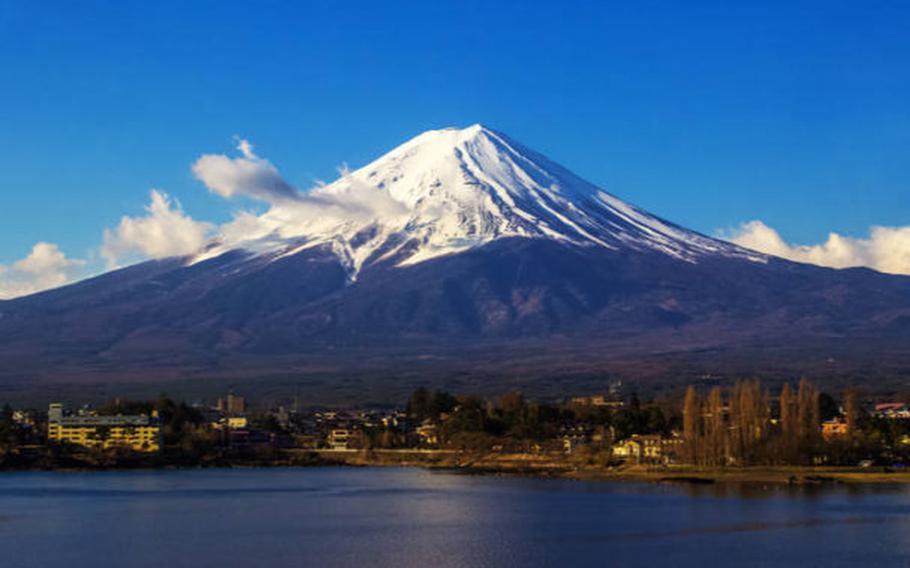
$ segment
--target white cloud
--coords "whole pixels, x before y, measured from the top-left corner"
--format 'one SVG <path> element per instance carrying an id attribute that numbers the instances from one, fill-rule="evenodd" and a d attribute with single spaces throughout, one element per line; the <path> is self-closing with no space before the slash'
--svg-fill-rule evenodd
<path id="1" fill-rule="evenodd" d="M 315 234 L 330 234 L 356 227 L 376 218 L 406 217 L 407 208 L 392 198 L 389 193 L 355 179 L 344 165 L 339 170 L 341 179 L 330 187 L 322 184 L 307 192 L 300 192 L 284 180 L 269 161 L 256 155 L 253 146 L 248 140 L 238 138 L 236 147 L 241 156 L 233 159 L 223 155 L 203 155 L 192 166 L 193 173 L 211 192 L 226 198 L 242 195 L 266 202 L 269 208 L 262 214 L 245 211 L 236 212 L 233 220 L 220 226 L 195 220 L 184 212 L 179 202 L 161 191 L 152 189 L 144 216 L 123 216 L 116 227 L 105 229 L 100 248 L 92 252 L 91 261 L 68 259 L 54 244 L 38 243 L 28 257 L 8 266 L 0 265 L 0 299 L 11 298 L 66 284 L 101 269 L 99 255 L 110 269 L 145 260 L 194 254 L 214 244 L 209 253 L 216 254 L 235 247 L 255 249 L 273 238 L 280 240 Z"/>
<path id="2" fill-rule="evenodd" d="M 220 226 L 215 240 L 219 245 L 209 250 L 209 257 L 233 248 L 260 249 L 266 250 L 274 244 L 281 245 L 284 240 L 315 235 L 340 234 L 378 218 L 387 220 L 407 216 L 407 208 L 385 191 L 354 178 L 345 164 L 339 167 L 340 179 L 330 186 L 319 182 L 315 188 L 305 192 L 299 192 L 281 178 L 270 162 L 255 155 L 251 142 L 241 139 L 236 146 L 244 158 L 230 159 L 224 156 L 203 155 L 193 167 L 194 173 L 215 193 L 227 197 L 241 194 L 258 198 L 269 203 L 269 208 L 262 214 L 246 211 L 235 212 L 233 220 Z M 261 179 L 270 176 L 269 185 L 291 188 L 293 195 L 288 192 L 267 192 Z M 255 168 L 260 172 L 255 175 L 247 175 L 244 168 Z"/>
<path id="3" fill-rule="evenodd" d="M 910 274 L 910 226 L 900 227 L 872 226 L 867 238 L 857 238 L 845 236 L 832 232 L 824 243 L 809 245 L 795 245 L 786 242 L 777 231 L 760 221 L 756 220 L 743 224 L 736 230 L 720 232 L 720 237 L 744 247 L 795 261 L 837 268 L 865 266 L 882 272 L 897 274 Z"/>
<path id="4" fill-rule="evenodd" d="M 237 137 L 236 139 L 237 145 L 237 149 L 248 159 L 255 160 L 256 156 L 254 152 L 252 143 L 245 139 Z"/>
<path id="5" fill-rule="evenodd" d="M 154 189 L 150 193 L 151 202 L 146 208 L 147 215 L 140 217 L 123 216 L 116 230 L 105 229 L 101 253 L 107 262 L 110 269 L 119 266 L 126 261 L 148 258 L 154 259 L 192 254 L 202 249 L 213 226 L 209 223 L 197 221 L 185 214 L 179 202 L 170 198 L 167 194 Z"/>
<path id="6" fill-rule="evenodd" d="M 331 186 L 319 186 L 305 193 L 300 193 L 296 199 L 273 203 L 266 212 L 258 215 L 248 211 L 237 212 L 232 221 L 219 227 L 218 239 L 221 244 L 220 250 L 238 247 L 254 248 L 271 239 L 290 239 L 303 236 L 338 234 L 344 233 L 352 227 L 360 227 L 376 219 L 400 219 L 403 224 L 408 211 L 404 204 L 397 201 L 387 192 L 354 179 L 343 167 L 340 180 Z"/>
<path id="7" fill-rule="evenodd" d="M 252 144 L 244 139 L 238 139 L 237 147 L 243 156 L 234 158 L 218 154 L 209 154 L 201 156 L 191 167 L 196 178 L 203 182 L 211 192 L 226 198 L 244 196 L 271 203 L 278 203 L 297 200 L 301 197 L 300 193 L 283 179 L 274 165 L 254 153 Z"/>
<path id="8" fill-rule="evenodd" d="M 34 245 L 29 255 L 9 266 L 0 265 L 0 299 L 7 299 L 26 295 L 61 286 L 70 282 L 76 277 L 78 270 L 86 263 L 80 260 L 68 259 L 56 244 L 40 242 Z"/>

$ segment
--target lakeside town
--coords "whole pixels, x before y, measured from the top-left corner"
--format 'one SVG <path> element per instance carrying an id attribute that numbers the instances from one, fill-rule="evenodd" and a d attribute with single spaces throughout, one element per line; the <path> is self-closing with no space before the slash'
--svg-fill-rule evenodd
<path id="1" fill-rule="evenodd" d="M 296 400 L 287 405 L 268 406 L 252 403 L 239 393 L 229 392 L 211 402 L 176 402 L 164 396 L 154 401 L 115 400 L 71 409 L 55 401 L 46 410 L 4 407 L 0 411 L 0 469 L 57 469 L 258 465 L 411 465 L 522 473 L 621 472 L 635 465 L 654 472 L 696 468 L 731 471 L 752 466 L 844 467 L 899 473 L 910 460 L 910 405 L 905 401 L 863 397 L 853 388 L 836 397 L 820 391 L 804 379 L 796 385 L 785 384 L 774 394 L 756 381 L 738 381 L 727 388 L 690 386 L 678 396 L 643 401 L 634 393 L 625 393 L 621 382 L 613 382 L 605 392 L 546 402 L 526 399 L 520 392 L 509 392 L 494 400 L 419 388 L 402 407 L 350 409 L 304 408 Z"/>

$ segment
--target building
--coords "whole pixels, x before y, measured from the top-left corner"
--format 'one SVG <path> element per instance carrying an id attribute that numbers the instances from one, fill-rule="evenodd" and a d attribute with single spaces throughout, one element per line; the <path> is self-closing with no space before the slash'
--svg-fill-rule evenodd
<path id="1" fill-rule="evenodd" d="M 217 399 L 217 410 L 222 413 L 228 415 L 243 415 L 246 411 L 245 400 L 244 397 L 236 395 L 232 392 L 229 392 L 226 397 Z"/>
<path id="2" fill-rule="evenodd" d="M 637 463 L 672 463 L 676 461 L 683 442 L 682 438 L 676 435 L 668 437 L 657 435 L 635 435 L 612 445 L 612 456 L 621 460 Z"/>
<path id="3" fill-rule="evenodd" d="M 643 446 L 635 436 L 631 437 L 616 443 L 612 447 L 612 456 L 623 461 L 629 461 L 640 462 L 643 454 Z"/>
<path id="4" fill-rule="evenodd" d="M 573 397 L 571 400 L 571 405 L 577 407 L 584 407 L 605 408 L 618 409 L 624 407 L 624 402 L 617 400 L 612 400 L 608 397 L 604 395 L 594 395 L 590 396 Z"/>
<path id="5" fill-rule="evenodd" d="M 838 438 L 845 437 L 849 434 L 848 424 L 842 420 L 836 419 L 832 419 L 822 423 L 822 435 L 825 440 L 828 441 Z"/>
<path id="6" fill-rule="evenodd" d="M 406 413 L 401 411 L 395 411 L 382 416 L 381 421 L 383 427 L 391 429 L 397 429 L 401 430 L 406 428 L 408 422 Z"/>
<path id="7" fill-rule="evenodd" d="M 37 420 L 34 411 L 28 410 L 13 410 L 12 419 L 18 426 L 26 428 L 35 428 L 37 424 Z"/>
<path id="8" fill-rule="evenodd" d="M 287 409 L 283 406 L 279 406 L 279 407 L 273 414 L 274 417 L 279 426 L 286 431 L 289 431 L 291 429 L 292 419 L 292 412 Z"/>
<path id="9" fill-rule="evenodd" d="M 564 435 L 561 440 L 563 451 L 568 454 L 572 454 L 580 448 L 586 446 L 588 442 L 587 435 L 586 437 L 583 433 L 571 432 Z"/>
<path id="10" fill-rule="evenodd" d="M 574 426 L 564 426 L 561 430 L 563 434 L 559 440 L 565 453 L 571 454 L 583 447 L 589 446 L 591 442 L 591 431 L 583 426 L 578 425 Z"/>
<path id="11" fill-rule="evenodd" d="M 329 431 L 327 438 L 327 443 L 330 449 L 335 450 L 344 450 L 348 449 L 348 444 L 352 438 L 352 431 L 345 428 L 336 428 Z"/>
<path id="12" fill-rule="evenodd" d="M 294 447 L 298 449 L 303 449 L 314 450 L 319 448 L 319 443 L 320 439 L 317 435 L 311 434 L 294 434 L 292 439 Z"/>
<path id="13" fill-rule="evenodd" d="M 438 432 L 438 428 L 431 420 L 427 419 L 420 426 L 416 428 L 415 432 L 419 438 L 421 444 L 431 446 L 438 445 L 439 441 Z"/>
<path id="14" fill-rule="evenodd" d="M 910 419 L 910 407 L 906 403 L 896 402 L 886 403 L 876 404 L 872 415 L 879 418 L 896 419 Z"/>
<path id="15" fill-rule="evenodd" d="M 82 415 L 74 416 L 65 414 L 62 404 L 55 403 L 48 406 L 48 440 L 60 443 L 67 443 L 90 448 L 110 449 L 115 448 L 126 448 L 139 452 L 159 452 L 161 445 L 161 431 L 157 412 L 153 411 L 151 416 L 145 415 L 118 415 L 114 416 Z"/>
<path id="16" fill-rule="evenodd" d="M 244 429 L 248 427 L 248 419 L 243 416 L 230 416 L 221 418 L 210 423 L 213 429 L 222 430 L 226 429 L 229 430 Z"/>
<path id="17" fill-rule="evenodd" d="M 229 429 L 224 431 L 226 443 L 234 450 L 246 451 L 260 449 L 271 449 L 279 447 L 281 444 L 279 438 L 275 434 L 254 429 L 246 428 L 238 428 L 234 429 Z"/>
<path id="18" fill-rule="evenodd" d="M 669 436 L 661 437 L 661 452 L 660 459 L 661 463 L 668 464 L 678 463 L 682 458 L 685 445 L 685 441 L 681 434 L 673 430 Z"/>

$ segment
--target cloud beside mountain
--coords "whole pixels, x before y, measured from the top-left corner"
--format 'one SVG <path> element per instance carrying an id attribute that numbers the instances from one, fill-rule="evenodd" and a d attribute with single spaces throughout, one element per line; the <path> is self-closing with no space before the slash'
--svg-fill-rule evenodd
<path id="1" fill-rule="evenodd" d="M 123 216 L 116 229 L 105 229 L 100 253 L 107 263 L 108 268 L 115 268 L 134 260 L 153 259 L 192 254 L 202 249 L 215 226 L 210 223 L 194 220 L 184 212 L 179 202 L 170 198 L 167 194 L 158 190 L 151 190 L 150 195 L 150 203 L 146 208 L 147 215 L 140 217 Z"/>
<path id="2" fill-rule="evenodd" d="M 86 261 L 67 258 L 65 254 L 53 243 L 40 242 L 34 245 L 29 255 L 9 266 L 0 265 L 0 299 L 14 298 L 65 285 L 78 277 L 79 271 Z"/>
<path id="3" fill-rule="evenodd" d="M 896 274 L 910 274 L 910 226 L 898 227 L 872 226 L 867 238 L 855 238 L 831 232 L 825 242 L 812 245 L 799 245 L 786 242 L 776 230 L 759 220 L 754 220 L 743 224 L 735 230 L 719 232 L 719 237 L 744 247 L 793 261 L 835 268 L 866 267 L 882 272 Z"/>

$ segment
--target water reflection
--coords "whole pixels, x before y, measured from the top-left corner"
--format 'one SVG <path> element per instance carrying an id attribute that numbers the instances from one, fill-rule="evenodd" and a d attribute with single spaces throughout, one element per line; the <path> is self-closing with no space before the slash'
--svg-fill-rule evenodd
<path id="1" fill-rule="evenodd" d="M 4 566 L 235 566 L 482 566 L 699 566 L 710 565 L 771 566 L 795 564 L 841 566 L 871 563 L 880 566 L 910 566 L 910 496 L 903 487 L 870 485 L 796 486 L 761 484 L 723 484 L 705 485 L 608 483 L 467 476 L 407 469 L 292 469 L 280 470 L 0 474 L 0 546 Z"/>
<path id="2" fill-rule="evenodd" d="M 836 494 L 840 494 L 861 497 L 879 495 L 894 495 L 908 492 L 908 488 L 901 484 L 872 483 L 868 484 L 850 483 L 841 484 L 831 483 L 805 484 L 764 483 L 748 482 L 729 482 L 705 484 L 679 482 L 681 483 L 664 483 L 683 488 L 687 495 L 694 497 L 730 497 L 748 499 L 760 499 L 784 496 L 790 498 L 815 499 Z"/>
<path id="3" fill-rule="evenodd" d="M 829 519 L 815 518 L 793 521 L 744 523 L 713 526 L 684 528 L 676 530 L 663 532 L 655 531 L 634 532 L 605 535 L 602 540 L 652 539 L 657 538 L 696 536 L 702 535 L 736 533 L 743 533 L 776 530 L 840 525 L 859 525 L 880 524 L 894 520 L 887 517 L 852 517 L 837 519 Z"/>

